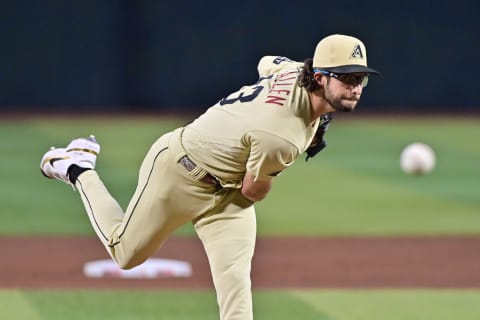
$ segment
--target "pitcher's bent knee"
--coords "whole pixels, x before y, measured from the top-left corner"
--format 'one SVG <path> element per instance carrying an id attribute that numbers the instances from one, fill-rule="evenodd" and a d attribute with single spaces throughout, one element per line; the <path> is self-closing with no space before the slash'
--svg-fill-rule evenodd
<path id="1" fill-rule="evenodd" d="M 141 255 L 137 254 L 126 254 L 120 255 L 113 252 L 112 257 L 119 267 L 124 270 L 128 270 L 133 268 L 143 263 L 147 260 L 148 256 Z"/>

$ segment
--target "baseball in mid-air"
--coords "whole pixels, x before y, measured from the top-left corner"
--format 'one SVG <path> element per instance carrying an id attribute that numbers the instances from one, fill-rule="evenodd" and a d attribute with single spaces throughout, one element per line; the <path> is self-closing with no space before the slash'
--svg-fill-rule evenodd
<path id="1" fill-rule="evenodd" d="M 400 158 L 400 165 L 403 171 L 408 174 L 413 175 L 424 175 L 430 172 L 434 169 L 436 161 L 435 153 L 431 147 L 423 143 L 417 142 L 408 145 L 402 150 Z"/>

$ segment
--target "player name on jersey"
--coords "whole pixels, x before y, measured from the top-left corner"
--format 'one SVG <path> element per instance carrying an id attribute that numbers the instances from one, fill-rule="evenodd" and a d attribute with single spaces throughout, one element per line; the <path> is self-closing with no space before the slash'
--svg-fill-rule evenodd
<path id="1" fill-rule="evenodd" d="M 296 70 L 290 71 L 283 73 L 279 74 L 275 79 L 268 93 L 265 103 L 278 105 L 283 106 L 287 99 L 292 89 L 292 85 L 296 82 L 298 71 Z"/>

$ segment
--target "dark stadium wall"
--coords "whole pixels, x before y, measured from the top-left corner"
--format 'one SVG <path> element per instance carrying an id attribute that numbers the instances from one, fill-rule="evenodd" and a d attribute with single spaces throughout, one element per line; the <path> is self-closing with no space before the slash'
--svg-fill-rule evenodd
<path id="1" fill-rule="evenodd" d="M 348 0 L 323 2 L 319 1 L 258 1 L 248 0 L 231 3 L 223 1 L 122 1 L 99 0 L 73 1 L 51 1 L 1 1 L 0 6 L 0 111 L 24 110 L 123 111 L 159 110 L 163 111 L 202 110 L 240 86 L 257 81 L 256 64 L 262 55 L 284 55 L 300 61 L 311 56 L 318 39 L 333 33 L 342 33 L 360 37 L 367 46 L 369 64 L 382 72 L 382 76 L 371 80 L 360 103 L 364 109 L 371 112 L 429 110 L 469 111 L 477 109 L 479 93 L 476 75 L 480 68 L 477 14 L 480 10 L 480 1 L 423 1 L 410 2 L 386 1 L 361 2 Z"/>

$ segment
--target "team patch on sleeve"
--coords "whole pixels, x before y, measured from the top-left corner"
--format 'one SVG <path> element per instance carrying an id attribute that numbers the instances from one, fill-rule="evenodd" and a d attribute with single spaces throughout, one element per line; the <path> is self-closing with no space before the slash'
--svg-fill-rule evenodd
<path id="1" fill-rule="evenodd" d="M 286 57 L 279 56 L 277 57 L 273 60 L 274 65 L 275 64 L 279 64 L 283 62 L 293 62 L 292 60 Z"/>

